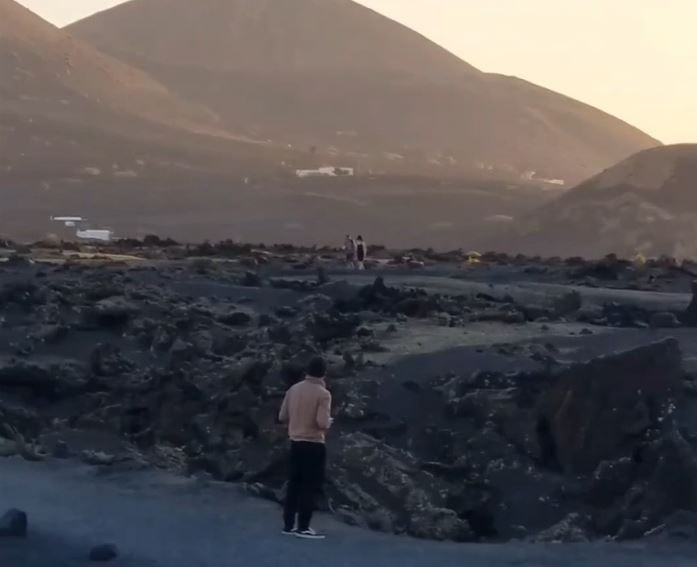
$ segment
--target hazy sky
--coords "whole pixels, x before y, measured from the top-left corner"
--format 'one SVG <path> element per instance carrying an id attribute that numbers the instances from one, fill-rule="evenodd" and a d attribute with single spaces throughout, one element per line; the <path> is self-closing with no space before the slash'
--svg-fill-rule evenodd
<path id="1" fill-rule="evenodd" d="M 697 142 L 697 0 L 359 0 L 364 4 L 406 24 L 439 43 L 482 70 L 515 75 L 597 106 L 639 127 L 665 142 Z M 64 24 L 93 12 L 121 2 L 121 0 L 19 0 L 25 5 L 57 24 Z"/>

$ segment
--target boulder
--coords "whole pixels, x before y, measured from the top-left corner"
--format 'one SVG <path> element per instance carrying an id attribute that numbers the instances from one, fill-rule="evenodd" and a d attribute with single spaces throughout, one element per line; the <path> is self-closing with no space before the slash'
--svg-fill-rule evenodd
<path id="1" fill-rule="evenodd" d="M 582 307 L 583 303 L 581 294 L 577 291 L 574 290 L 567 293 L 562 296 L 555 299 L 552 306 L 554 313 L 557 317 L 565 317 L 579 311 Z"/>
<path id="2" fill-rule="evenodd" d="M 105 377 L 117 376 L 133 369 L 134 365 L 123 357 L 119 348 L 108 343 L 101 343 L 96 346 L 91 355 L 90 360 L 90 367 L 92 371 L 96 376 Z"/>
<path id="3" fill-rule="evenodd" d="M 439 307 L 436 301 L 431 297 L 425 295 L 421 297 L 409 297 L 402 300 L 395 304 L 394 311 L 412 318 L 424 318 L 439 310 Z"/>
<path id="4" fill-rule="evenodd" d="M 573 365 L 559 373 L 556 382 L 542 398 L 539 409 L 541 423 L 546 424 L 559 466 L 568 473 L 591 473 L 605 460 L 631 456 L 643 431 L 658 424 L 667 411 L 670 400 L 680 393 L 682 386 L 681 354 L 676 339 L 668 339 L 628 351 L 598 358 L 586 363 Z"/>
<path id="5" fill-rule="evenodd" d="M 444 495 L 448 492 L 443 482 L 420 468 L 418 462 L 408 453 L 398 450 L 362 433 L 353 433 L 340 437 L 331 449 L 334 455 L 330 471 L 329 504 L 331 509 L 344 511 L 343 516 L 350 515 L 355 523 L 374 527 L 378 524 L 398 532 L 406 532 L 416 537 L 446 540 L 471 541 L 476 537 L 467 521 L 459 518 L 456 512 L 446 506 Z"/>
<path id="6" fill-rule="evenodd" d="M 590 487 L 587 496 L 587 502 L 595 508 L 603 509 L 611 506 L 623 498 L 635 480 L 637 471 L 637 465 L 632 457 L 625 457 L 601 462 L 592 475 Z"/>
<path id="7" fill-rule="evenodd" d="M 301 300 L 299 304 L 302 308 L 314 312 L 325 312 L 330 310 L 334 304 L 334 300 L 326 294 L 313 294 Z"/>
<path id="8" fill-rule="evenodd" d="M 71 455 L 71 451 L 69 445 L 63 440 L 57 440 L 54 446 L 51 454 L 53 458 L 60 459 L 68 459 Z"/>
<path id="9" fill-rule="evenodd" d="M 88 381 L 87 375 L 81 367 L 71 362 L 55 363 L 31 362 L 12 358 L 8 359 L 0 359 L 0 387 L 22 389 L 29 391 L 36 397 L 49 398 L 56 398 L 84 390 Z"/>
<path id="10" fill-rule="evenodd" d="M 180 339 L 176 339 L 169 350 L 168 366 L 172 369 L 179 368 L 183 363 L 191 361 L 196 356 L 196 348 L 192 344 Z"/>
<path id="11" fill-rule="evenodd" d="M 150 348 L 155 351 L 167 351 L 172 345 L 176 336 L 176 330 L 166 325 L 159 325 L 154 331 L 152 337 Z"/>
<path id="12" fill-rule="evenodd" d="M 434 506 L 432 500 L 424 491 L 417 488 L 411 491 L 408 495 L 405 502 L 405 509 L 408 515 L 408 533 L 413 536 L 419 538 L 443 541 L 449 540 L 460 542 L 469 542 L 474 541 L 476 537 L 468 521 L 458 517 L 457 513 L 451 509 Z"/>
<path id="13" fill-rule="evenodd" d="M 58 342 L 68 334 L 69 330 L 67 327 L 59 324 L 43 324 L 30 334 L 32 338 L 40 342 L 49 344 Z"/>
<path id="14" fill-rule="evenodd" d="M 117 546 L 113 544 L 102 544 L 94 547 L 90 550 L 89 557 L 90 560 L 96 562 L 107 562 L 115 560 L 119 554 Z"/>
<path id="15" fill-rule="evenodd" d="M 599 323 L 603 321 L 612 326 L 621 327 L 648 327 L 649 314 L 646 310 L 639 306 L 624 304 L 613 302 L 603 306 L 601 319 L 594 322 Z"/>
<path id="16" fill-rule="evenodd" d="M 684 313 L 682 314 L 681 319 L 682 323 L 688 326 L 692 326 L 693 327 L 697 326 L 697 280 L 692 282 L 691 292 L 692 290 L 692 298 L 691 302 Z"/>
<path id="17" fill-rule="evenodd" d="M 215 340 L 212 332 L 208 329 L 203 327 L 197 329 L 190 334 L 189 340 L 194 349 L 195 353 L 199 356 L 208 356 L 212 351 L 215 344 Z"/>
<path id="18" fill-rule="evenodd" d="M 24 538 L 27 536 L 28 526 L 28 518 L 26 513 L 17 509 L 9 509 L 0 519 L 0 537 L 9 537 Z"/>
<path id="19" fill-rule="evenodd" d="M 108 466 L 114 464 L 117 460 L 116 456 L 101 451 L 85 450 L 81 452 L 80 457 L 81 461 L 87 464 L 95 466 Z"/>
<path id="20" fill-rule="evenodd" d="M 218 317 L 218 321 L 225 325 L 234 327 L 245 326 L 251 323 L 252 319 L 251 315 L 245 312 L 241 311 L 232 311 L 222 315 Z"/>
<path id="21" fill-rule="evenodd" d="M 674 421 L 668 417 L 668 422 L 661 430 L 657 438 L 641 450 L 639 454 L 641 462 L 636 481 L 625 495 L 622 513 L 624 521 L 617 538 L 626 539 L 641 537 L 648 531 L 656 528 L 664 523 L 666 519 L 679 510 L 697 511 L 697 455 L 691 445 L 686 440 Z"/>
<path id="22" fill-rule="evenodd" d="M 135 303 L 128 300 L 123 297 L 111 297 L 97 302 L 92 310 L 92 314 L 98 323 L 105 326 L 118 325 L 127 323 L 132 317 L 139 313 L 140 307 Z"/>
<path id="23" fill-rule="evenodd" d="M 346 315 L 336 313 L 322 314 L 318 313 L 309 319 L 307 326 L 308 330 L 316 342 L 322 343 L 337 339 L 344 339 L 354 336 L 356 329 L 360 326 L 361 322 L 360 318 L 356 316 Z"/>
<path id="24" fill-rule="evenodd" d="M 254 272 L 247 271 L 244 275 L 241 281 L 241 285 L 245 287 L 263 287 L 263 281 L 260 275 Z"/>
<path id="25" fill-rule="evenodd" d="M 320 286 L 324 285 L 330 282 L 330 278 L 325 267 L 319 266 L 317 269 L 317 274 L 316 285 Z"/>
<path id="26" fill-rule="evenodd" d="M 654 329 L 673 328 L 679 327 L 681 324 L 676 315 L 670 312 L 657 312 L 650 315 L 649 322 L 649 326 Z"/>
<path id="27" fill-rule="evenodd" d="M 644 536 L 653 542 L 671 544 L 686 543 L 697 544 L 697 511 L 678 510 L 665 519 L 659 526 L 645 533 Z"/>
<path id="28" fill-rule="evenodd" d="M 590 531 L 590 519 L 583 515 L 575 512 L 570 514 L 561 521 L 547 529 L 537 534 L 532 540 L 535 543 L 584 543 L 589 541 L 592 537 Z"/>

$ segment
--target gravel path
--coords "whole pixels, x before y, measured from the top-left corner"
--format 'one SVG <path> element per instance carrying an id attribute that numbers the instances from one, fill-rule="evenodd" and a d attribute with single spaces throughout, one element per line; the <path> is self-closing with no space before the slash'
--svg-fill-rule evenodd
<path id="1" fill-rule="evenodd" d="M 102 471 L 68 462 L 28 463 L 13 459 L 0 460 L 0 507 L 7 508 L 13 506 L 26 510 L 30 516 L 30 537 L 25 541 L 0 540 L 0 564 L 15 567 L 73 567 L 87 564 L 86 555 L 93 545 L 108 542 L 117 543 L 123 554 L 113 565 L 125 567 L 219 567 L 224 566 L 285 567 L 304 565 L 330 565 L 334 567 L 429 567 L 568 566 L 637 567 L 670 565 L 674 567 L 694 565 L 695 547 L 655 547 L 644 544 L 615 545 L 611 544 L 538 546 L 522 544 L 492 545 L 463 545 L 428 542 L 367 532 L 339 524 L 323 516 L 317 523 L 331 536 L 324 542 L 309 542 L 283 537 L 278 533 L 279 513 L 274 505 L 244 495 L 235 487 L 182 479 L 155 472 Z"/>
<path id="2" fill-rule="evenodd" d="M 378 275 L 382 275 L 387 285 L 422 288 L 431 292 L 456 295 L 461 294 L 484 293 L 499 297 L 509 296 L 522 303 L 544 303 L 553 297 L 560 296 L 572 290 L 579 291 L 586 302 L 600 304 L 612 302 L 637 305 L 654 310 L 681 310 L 686 308 L 692 297 L 690 293 L 674 293 L 566 285 L 560 284 L 516 281 L 512 275 L 510 282 L 493 284 L 484 282 L 453 278 L 446 275 L 422 275 L 418 273 L 411 275 L 397 275 L 374 273 L 354 274 L 341 278 L 353 283 L 365 285 L 373 282 Z"/>

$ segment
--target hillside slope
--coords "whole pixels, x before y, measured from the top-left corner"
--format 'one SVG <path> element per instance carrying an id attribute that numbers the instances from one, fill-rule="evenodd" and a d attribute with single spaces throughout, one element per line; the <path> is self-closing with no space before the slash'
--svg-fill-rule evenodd
<path id="1" fill-rule="evenodd" d="M 508 249 L 545 254 L 599 256 L 610 253 L 628 256 L 638 253 L 653 256 L 664 254 L 680 257 L 697 257 L 697 143 L 656 148 L 641 152 L 584 182 L 558 199 L 525 217 L 515 224 L 512 231 L 500 245 Z"/>
<path id="2" fill-rule="evenodd" d="M 119 124 L 124 118 L 113 119 L 115 114 L 123 114 L 156 123 L 197 131 L 222 131 L 215 117 L 210 111 L 183 101 L 145 73 L 99 51 L 43 20 L 13 0 L 0 0 L 0 98 L 2 111 L 35 115 L 40 114 L 59 119 L 81 118 L 100 121 L 102 126 Z"/>
<path id="3" fill-rule="evenodd" d="M 249 176 L 274 176 L 278 164 L 288 159 L 289 151 L 237 139 L 223 128 L 212 112 L 183 100 L 141 70 L 132 67 L 67 34 L 11 0 L 0 0 L 0 200 L 0 229 L 3 234 L 36 237 L 51 229 L 49 215 L 76 214 L 108 218 L 140 218 L 158 211 L 185 210 L 190 212 L 206 205 L 215 210 L 216 204 L 209 194 L 241 183 Z"/>
<path id="4" fill-rule="evenodd" d="M 70 32 L 153 75 L 182 97 L 213 110 L 228 128 L 243 135 L 296 146 L 306 151 L 325 150 L 365 170 L 431 173 L 442 175 L 485 171 L 516 178 L 535 172 L 538 177 L 578 181 L 641 149 L 658 145 L 657 141 L 625 123 L 587 105 L 514 78 L 482 73 L 422 36 L 350 0 L 133 0 L 69 26 Z"/>

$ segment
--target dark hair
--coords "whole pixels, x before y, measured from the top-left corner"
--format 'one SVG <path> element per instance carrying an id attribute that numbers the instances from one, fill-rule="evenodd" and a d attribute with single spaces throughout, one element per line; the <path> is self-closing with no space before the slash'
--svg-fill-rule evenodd
<path id="1" fill-rule="evenodd" d="M 359 239 L 357 240 L 363 240 L 363 237 L 359 235 L 357 238 Z"/>
<path id="2" fill-rule="evenodd" d="M 327 367 L 326 363 L 324 359 L 320 357 L 315 357 L 309 363 L 307 372 L 310 377 L 319 378 L 325 378 L 327 371 Z"/>

